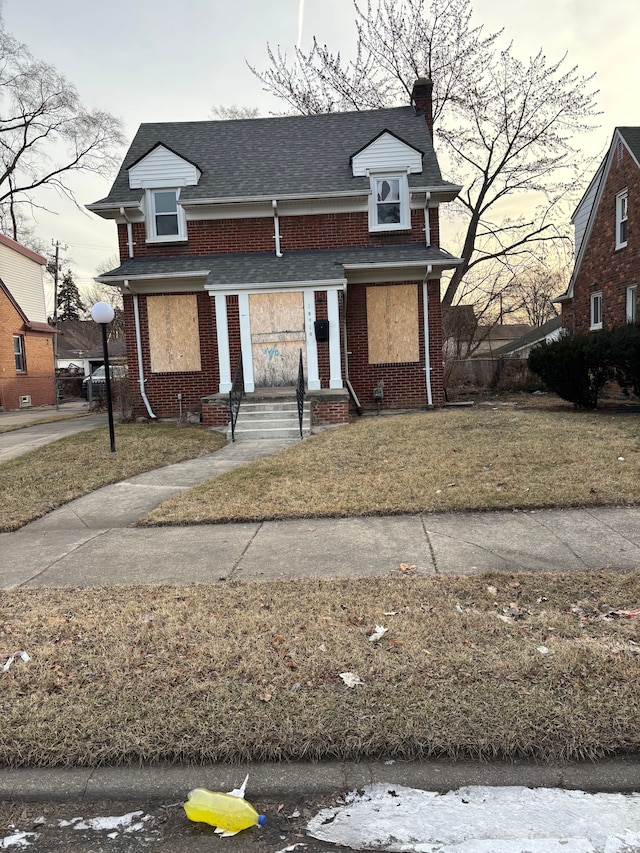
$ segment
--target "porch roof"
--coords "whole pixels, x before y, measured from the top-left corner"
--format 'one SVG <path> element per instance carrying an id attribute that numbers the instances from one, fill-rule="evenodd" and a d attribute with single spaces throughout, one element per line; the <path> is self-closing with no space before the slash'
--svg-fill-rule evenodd
<path id="1" fill-rule="evenodd" d="M 206 289 L 274 283 L 285 284 L 306 283 L 344 285 L 348 271 L 405 267 L 414 267 L 423 276 L 429 265 L 439 270 L 453 268 L 462 261 L 437 247 L 413 244 L 378 247 L 349 247 L 337 249 L 286 252 L 280 259 L 272 252 L 126 259 L 119 267 L 101 276 L 96 280 L 111 284 L 173 279 L 202 280 Z"/>

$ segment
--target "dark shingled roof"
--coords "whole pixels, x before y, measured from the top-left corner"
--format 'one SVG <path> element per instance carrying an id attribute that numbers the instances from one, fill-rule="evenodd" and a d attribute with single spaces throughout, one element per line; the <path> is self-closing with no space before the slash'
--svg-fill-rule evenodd
<path id="1" fill-rule="evenodd" d="M 636 159 L 640 164 L 640 127 L 617 127 L 618 130 L 623 137 L 626 143 Z"/>
<path id="2" fill-rule="evenodd" d="M 108 196 L 96 203 L 118 205 L 139 201 L 144 191 L 129 189 L 128 169 L 160 143 L 197 166 L 203 172 L 198 185 L 181 189 L 181 200 L 237 198 L 280 198 L 293 195 L 308 195 L 356 190 L 368 192 L 370 183 L 366 177 L 353 177 L 349 158 L 386 130 L 423 153 L 423 173 L 409 176 L 409 185 L 450 188 L 454 185 L 443 181 L 423 114 L 410 107 L 355 112 L 226 121 L 180 122 L 141 124 Z"/>
<path id="3" fill-rule="evenodd" d="M 274 282 L 340 281 L 345 278 L 344 265 L 391 264 L 413 263 L 452 267 L 460 261 L 441 249 L 415 244 L 367 248 L 349 247 L 341 249 L 297 251 L 285 252 L 282 258 L 276 257 L 275 252 L 175 257 L 139 258 L 127 259 L 116 269 L 104 274 L 101 279 L 120 280 L 137 277 L 153 278 L 157 275 L 199 273 L 208 272 L 206 285 L 245 285 Z"/>

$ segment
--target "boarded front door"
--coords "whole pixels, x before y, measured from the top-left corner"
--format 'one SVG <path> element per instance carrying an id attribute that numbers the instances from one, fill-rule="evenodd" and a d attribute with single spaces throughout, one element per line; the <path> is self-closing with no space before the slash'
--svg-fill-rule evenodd
<path id="1" fill-rule="evenodd" d="M 306 354 L 303 295 L 301 291 L 294 293 L 278 293 L 250 294 L 249 305 L 255 387 L 294 386 L 298 377 L 299 353 L 302 348 L 304 362 Z"/>

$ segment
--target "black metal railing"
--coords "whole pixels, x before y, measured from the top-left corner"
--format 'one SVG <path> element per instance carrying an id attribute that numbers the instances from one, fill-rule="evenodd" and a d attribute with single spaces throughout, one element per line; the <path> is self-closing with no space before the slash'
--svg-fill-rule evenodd
<path id="1" fill-rule="evenodd" d="M 232 442 L 235 442 L 235 428 L 239 412 L 241 401 L 245 393 L 244 388 L 244 379 L 242 353 L 240 353 L 235 371 L 231 389 L 229 393 L 229 400 L 231 427 L 231 432 Z"/>
<path id="2" fill-rule="evenodd" d="M 300 436 L 301 440 L 303 437 L 303 425 L 304 403 L 305 394 L 304 375 L 302 349 L 300 349 L 299 364 L 298 376 L 296 386 L 296 395 L 298 414 Z"/>

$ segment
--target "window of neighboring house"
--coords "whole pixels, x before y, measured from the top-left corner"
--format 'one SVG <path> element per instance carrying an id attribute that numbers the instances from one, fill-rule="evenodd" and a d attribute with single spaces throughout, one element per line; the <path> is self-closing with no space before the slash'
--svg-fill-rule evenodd
<path id="1" fill-rule="evenodd" d="M 625 190 L 617 194 L 616 199 L 616 249 L 625 247 L 627 244 L 627 228 L 628 214 L 627 210 L 628 200 L 628 190 Z"/>
<path id="2" fill-rule="evenodd" d="M 13 335 L 13 343 L 16 372 L 26 372 L 26 366 L 24 348 L 24 336 L 20 335 Z"/>
<path id="3" fill-rule="evenodd" d="M 369 215 L 369 231 L 382 231 L 406 229 L 410 227 L 409 199 L 408 186 L 406 175 L 387 175 L 383 176 L 372 176 L 372 180 Z"/>
<path id="4" fill-rule="evenodd" d="M 166 241 L 186 239 L 186 230 L 183 211 L 178 204 L 178 191 L 172 190 L 153 190 L 149 192 L 149 240 Z"/>
<path id="5" fill-rule="evenodd" d="M 593 330 L 602 329 L 602 292 L 591 294 L 590 321 L 590 329 Z"/>
<path id="6" fill-rule="evenodd" d="M 626 321 L 633 324 L 638 322 L 637 305 L 637 285 L 632 285 L 627 288 L 626 295 Z"/>

